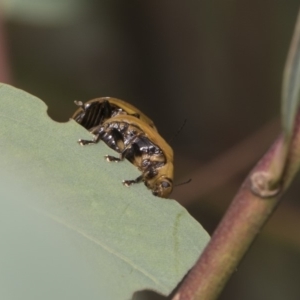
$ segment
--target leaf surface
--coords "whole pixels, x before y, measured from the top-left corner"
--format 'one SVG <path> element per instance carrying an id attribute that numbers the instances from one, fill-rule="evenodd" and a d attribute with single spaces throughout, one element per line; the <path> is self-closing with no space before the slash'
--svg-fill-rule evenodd
<path id="1" fill-rule="evenodd" d="M 209 237 L 198 222 L 193 219 L 184 208 L 175 201 L 154 197 L 142 183 L 126 188 L 121 183 L 123 179 L 133 179 L 139 175 L 139 171 L 127 161 L 119 163 L 109 163 L 103 158 L 105 154 L 116 155 L 116 153 L 101 142 L 97 145 L 82 147 L 76 143 L 79 138 L 91 139 L 92 135 L 72 120 L 66 123 L 58 123 L 48 118 L 46 105 L 39 99 L 21 90 L 2 84 L 0 88 L 0 212 L 0 240 L 0 299 L 96 299 L 129 300 L 135 291 L 149 289 L 168 295 L 192 266 L 199 256 Z"/>

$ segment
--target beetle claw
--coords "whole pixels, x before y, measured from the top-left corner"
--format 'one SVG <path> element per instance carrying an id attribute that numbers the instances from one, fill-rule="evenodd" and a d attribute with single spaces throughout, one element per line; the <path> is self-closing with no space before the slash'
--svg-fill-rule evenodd
<path id="1" fill-rule="evenodd" d="M 122 182 L 124 186 L 129 187 L 134 183 L 136 183 L 132 180 L 123 180 Z"/>
<path id="2" fill-rule="evenodd" d="M 79 139 L 78 142 L 81 146 L 85 146 L 86 145 L 96 143 L 94 141 L 90 140 L 85 140 Z"/>
<path id="3" fill-rule="evenodd" d="M 107 161 L 110 162 L 119 162 L 120 160 L 121 159 L 113 156 L 107 155 L 104 156 Z"/>

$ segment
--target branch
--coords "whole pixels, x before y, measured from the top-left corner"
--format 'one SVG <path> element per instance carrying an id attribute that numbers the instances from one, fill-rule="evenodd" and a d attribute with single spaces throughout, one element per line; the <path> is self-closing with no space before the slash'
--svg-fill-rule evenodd
<path id="1" fill-rule="evenodd" d="M 288 162 L 281 192 L 275 196 L 265 199 L 254 194 L 251 189 L 252 182 L 251 179 L 253 175 L 259 172 L 268 173 L 269 169 L 272 164 L 274 158 L 277 159 L 277 152 L 282 146 L 284 142 L 283 135 L 278 138 L 269 150 L 250 173 L 242 185 L 223 219 L 214 233 L 210 242 L 202 254 L 202 255 L 183 283 L 172 300 L 191 300 L 202 299 L 209 300 L 216 299 L 232 274 L 236 269 L 238 264 L 269 217 L 277 206 L 284 191 L 288 188 L 298 169 L 300 164 L 300 113 L 298 113 L 296 126 Z"/>

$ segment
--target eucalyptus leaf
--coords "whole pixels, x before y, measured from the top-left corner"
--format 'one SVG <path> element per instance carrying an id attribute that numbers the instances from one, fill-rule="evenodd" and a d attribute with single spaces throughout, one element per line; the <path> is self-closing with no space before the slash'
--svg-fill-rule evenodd
<path id="1" fill-rule="evenodd" d="M 282 119 L 282 125 L 285 133 L 288 138 L 292 135 L 297 112 L 299 107 L 300 99 L 300 14 L 298 16 L 293 36 L 288 55 L 285 67 L 283 76 L 282 97 L 281 109 Z"/>
<path id="2" fill-rule="evenodd" d="M 134 292 L 149 288 L 167 296 L 193 265 L 208 241 L 208 235 L 198 223 L 175 201 L 154 197 L 144 184 L 138 184 L 127 188 L 122 185 L 122 180 L 135 178 L 141 173 L 127 161 L 119 163 L 109 163 L 104 160 L 104 154 L 117 155 L 101 141 L 98 145 L 82 147 L 76 143 L 79 138 L 91 139 L 91 134 L 71 119 L 68 123 L 56 123 L 48 117 L 46 105 L 39 99 L 21 90 L 2 84 L 0 88 L 0 169 L 0 299 L 65 299 L 85 299 L 126 300 L 131 299 Z"/>

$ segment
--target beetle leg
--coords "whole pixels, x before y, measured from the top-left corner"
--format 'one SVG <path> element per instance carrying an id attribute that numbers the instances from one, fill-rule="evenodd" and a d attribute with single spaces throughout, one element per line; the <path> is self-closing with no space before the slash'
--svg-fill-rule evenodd
<path id="1" fill-rule="evenodd" d="M 120 158 L 109 155 L 106 155 L 104 156 L 107 161 L 110 162 L 118 162 L 122 160 Z"/>
<path id="2" fill-rule="evenodd" d="M 131 149 L 131 147 L 129 148 L 127 147 L 120 153 L 119 158 L 114 156 L 108 155 L 106 155 L 104 156 L 107 161 L 110 162 L 116 162 L 123 161 L 127 156 Z"/>
<path id="3" fill-rule="evenodd" d="M 117 162 L 122 161 L 129 156 L 132 155 L 133 145 L 134 145 L 134 141 L 138 136 L 139 135 L 135 136 L 129 141 L 129 144 L 124 147 L 124 141 L 121 139 L 116 140 L 116 143 L 121 151 L 119 157 L 119 158 L 109 155 L 105 155 L 105 159 L 109 162 Z"/>
<path id="4" fill-rule="evenodd" d="M 147 180 L 151 179 L 157 175 L 158 173 L 158 171 L 157 170 L 153 168 L 149 168 L 144 174 L 145 179 L 147 179 Z"/>
<path id="5" fill-rule="evenodd" d="M 136 178 L 137 179 L 131 180 L 124 180 L 122 181 L 123 185 L 126 185 L 124 186 L 128 187 L 133 184 L 142 182 L 143 180 L 143 175 L 141 175 Z"/>
<path id="6" fill-rule="evenodd" d="M 78 142 L 81 146 L 84 146 L 90 144 L 96 144 L 100 141 L 102 136 L 104 133 L 104 127 L 102 125 L 98 125 L 98 126 L 93 127 L 90 131 L 94 136 L 92 140 L 87 140 L 79 139 Z"/>
<path id="7" fill-rule="evenodd" d="M 84 146 L 90 144 L 94 144 L 98 143 L 100 139 L 100 135 L 98 133 L 97 136 L 96 134 L 92 140 L 87 140 L 79 139 L 78 142 L 81 146 Z"/>
<path id="8" fill-rule="evenodd" d="M 122 160 L 124 160 L 124 158 L 122 155 L 125 146 L 124 143 L 122 134 L 117 130 L 114 128 L 109 131 L 110 132 L 104 133 L 104 134 L 102 138 L 106 143 L 109 147 L 115 150 L 120 153 L 119 158 L 114 156 L 108 155 L 104 155 L 105 159 L 109 162 L 118 162 Z M 109 138 L 107 139 L 104 137 L 108 136 Z"/>
<path id="9" fill-rule="evenodd" d="M 82 101 L 78 101 L 76 99 L 74 102 L 76 106 L 80 107 L 84 112 L 85 110 L 85 106 Z"/>

